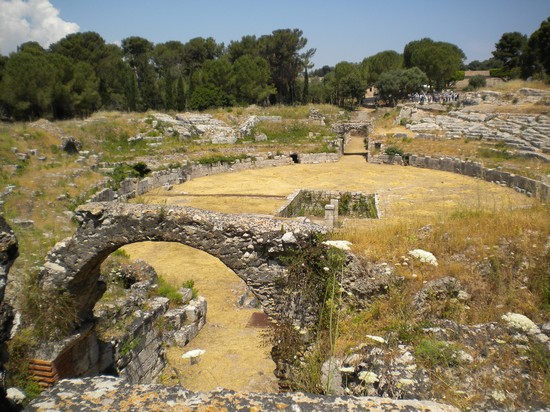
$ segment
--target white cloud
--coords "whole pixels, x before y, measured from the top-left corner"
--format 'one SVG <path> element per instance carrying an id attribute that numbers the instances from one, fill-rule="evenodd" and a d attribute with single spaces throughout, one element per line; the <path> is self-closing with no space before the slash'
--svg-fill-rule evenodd
<path id="1" fill-rule="evenodd" d="M 44 47 L 48 47 L 51 43 L 55 42 L 69 34 L 79 31 L 79 27 L 76 23 L 66 22 L 59 17 L 59 11 L 47 0 L 0 0 L 0 54 L 6 55 L 16 50 L 18 45 L 28 41 L 36 41 Z"/>

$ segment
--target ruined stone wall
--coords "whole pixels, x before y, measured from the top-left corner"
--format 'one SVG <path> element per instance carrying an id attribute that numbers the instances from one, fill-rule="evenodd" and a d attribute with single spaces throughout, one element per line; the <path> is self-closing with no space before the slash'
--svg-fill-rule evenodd
<path id="1" fill-rule="evenodd" d="M 278 166 L 283 166 L 290 165 L 294 163 L 291 157 L 282 155 L 280 156 L 274 156 L 271 158 L 267 158 L 259 157 L 255 159 L 248 158 L 246 159 L 236 161 L 233 163 L 217 163 L 205 165 L 198 164 L 194 164 L 189 167 L 187 174 L 189 180 L 195 178 L 223 173 L 233 172 L 252 169 L 263 168 Z"/>
<path id="2" fill-rule="evenodd" d="M 110 345 L 104 345 L 105 351 L 103 357 L 107 359 L 111 356 L 115 373 L 123 379 L 131 383 L 151 383 L 162 371 L 166 365 L 165 349 L 163 343 L 163 336 L 156 326 L 156 322 L 168 311 L 169 299 L 160 297 L 149 301 L 149 308 L 128 327 L 127 331 L 121 339 L 110 342 Z"/>
<path id="3" fill-rule="evenodd" d="M 519 192 L 531 197 L 534 197 L 544 202 L 550 200 L 550 185 L 544 182 L 507 172 L 488 168 L 485 168 L 482 164 L 450 157 L 434 158 L 427 156 L 421 156 L 411 155 L 405 160 L 400 156 L 377 155 L 367 160 L 372 163 L 398 164 L 399 165 L 407 164 L 411 166 L 455 173 L 484 180 L 512 188 Z"/>
<path id="4" fill-rule="evenodd" d="M 411 155 L 409 158 L 409 165 L 416 167 L 427 168 L 431 169 L 451 172 L 477 178 L 512 188 L 519 192 L 536 198 L 542 201 L 546 201 L 550 200 L 550 186 L 539 181 L 507 172 L 493 169 L 486 168 L 479 163 L 466 161 L 447 157 L 441 158 L 435 158 Z"/>
<path id="5" fill-rule="evenodd" d="M 313 164 L 326 163 L 337 162 L 340 157 L 340 153 L 306 153 L 298 155 L 299 163 L 304 164 Z"/>
<path id="6" fill-rule="evenodd" d="M 47 387 L 59 379 L 97 376 L 101 373 L 114 374 L 128 382 L 135 384 L 152 383 L 160 374 L 166 365 L 165 346 L 170 344 L 184 346 L 196 337 L 206 322 L 207 301 L 202 297 L 191 301 L 182 307 L 169 309 L 169 299 L 158 297 L 147 301 L 147 310 L 137 311 L 132 323 L 125 328 L 125 332 L 122 336 L 114 338 L 99 336 L 94 323 L 86 323 L 78 332 L 59 342 L 52 344 L 51 342 L 37 349 L 34 356 L 41 365 L 51 365 L 51 376 L 47 376 L 43 373 L 36 378 Z"/>
<path id="7" fill-rule="evenodd" d="M 236 161 L 232 163 L 225 163 L 219 162 L 212 164 L 191 164 L 180 169 L 176 169 L 153 172 L 150 176 L 142 179 L 132 178 L 128 178 L 122 181 L 118 190 L 114 190 L 109 188 L 105 188 L 91 197 L 90 202 L 121 201 L 125 201 L 148 192 L 156 188 L 176 184 L 180 184 L 188 180 L 211 175 L 234 172 L 245 170 L 283 166 L 294 164 L 294 160 L 291 157 L 283 155 L 277 155 L 272 157 L 260 157 L 255 159 L 249 158 Z M 299 154 L 297 158 L 299 163 L 306 164 L 315 164 L 333 162 L 337 162 L 340 157 L 339 153 L 316 153 L 312 154 Z"/>
<path id="8" fill-rule="evenodd" d="M 371 155 L 369 151 L 368 161 L 369 163 L 378 164 L 385 164 L 404 165 L 403 158 L 399 155 L 389 155 L 385 154 Z"/>
<path id="9" fill-rule="evenodd" d="M 287 204 L 281 207 L 277 213 L 278 216 L 286 217 L 307 216 L 323 216 L 325 212 L 325 205 L 330 204 L 332 199 L 338 199 L 338 211 L 337 215 L 372 218 L 377 218 L 378 214 L 376 204 L 375 195 L 358 192 L 352 192 L 330 191 L 301 189 L 289 196 Z"/>

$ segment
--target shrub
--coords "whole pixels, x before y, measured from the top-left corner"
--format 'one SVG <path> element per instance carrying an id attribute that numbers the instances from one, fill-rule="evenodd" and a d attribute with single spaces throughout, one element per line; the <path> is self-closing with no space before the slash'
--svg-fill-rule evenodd
<path id="1" fill-rule="evenodd" d="M 456 70 L 451 79 L 453 81 L 457 81 L 464 80 L 465 76 L 465 71 L 461 70 Z"/>
<path id="2" fill-rule="evenodd" d="M 182 303 L 182 295 L 178 291 L 176 287 L 170 284 L 163 278 L 159 276 L 158 281 L 158 287 L 157 291 L 158 295 L 169 299 L 170 303 L 178 305 Z"/>
<path id="3" fill-rule="evenodd" d="M 460 361 L 457 355 L 458 348 L 445 342 L 434 339 L 422 339 L 415 349 L 415 355 L 424 363 L 426 367 L 433 368 L 438 366 L 443 367 L 448 367 L 459 366 Z"/>
<path id="4" fill-rule="evenodd" d="M 469 86 L 470 86 L 475 89 L 476 89 L 487 86 L 486 85 L 486 79 L 485 77 L 480 75 L 476 75 L 469 79 Z"/>
<path id="5" fill-rule="evenodd" d="M 490 69 L 490 76 L 492 77 L 503 78 L 508 77 L 509 74 L 508 73 L 505 69 L 501 68 L 493 68 L 495 69 Z"/>
<path id="6" fill-rule="evenodd" d="M 399 155 L 399 156 L 403 156 L 404 154 L 404 150 L 396 146 L 388 146 L 385 150 L 385 154 L 392 156 Z"/>
<path id="7" fill-rule="evenodd" d="M 125 163 L 119 164 L 115 166 L 113 172 L 109 175 L 112 179 L 112 188 L 116 190 L 120 187 L 120 183 L 127 178 L 131 177 L 136 178 L 142 178 L 148 175 L 151 171 L 147 164 L 143 162 L 139 162 L 132 165 L 129 165 Z"/>
<path id="8" fill-rule="evenodd" d="M 143 162 L 139 162 L 135 164 L 130 167 L 139 175 L 136 177 L 144 177 L 150 173 L 151 169 Z"/>
<path id="9" fill-rule="evenodd" d="M 190 279 L 183 282 L 182 285 L 183 288 L 190 289 L 192 292 L 192 299 L 196 299 L 198 296 L 198 290 L 195 286 L 195 281 L 192 279 Z"/>

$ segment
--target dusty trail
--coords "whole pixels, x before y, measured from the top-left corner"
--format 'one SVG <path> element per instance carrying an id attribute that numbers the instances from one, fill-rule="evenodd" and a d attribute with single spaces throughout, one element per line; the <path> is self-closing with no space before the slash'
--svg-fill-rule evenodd
<path id="1" fill-rule="evenodd" d="M 259 328 L 246 327 L 252 315 L 260 310 L 237 308 L 237 301 L 246 289 L 244 282 L 233 272 L 217 259 L 201 251 L 176 243 L 143 242 L 123 247 L 133 259 L 138 258 L 145 260 L 155 268 L 158 274 L 177 285 L 188 279 L 193 279 L 200 294 L 206 297 L 208 306 L 207 323 L 196 338 L 186 348 L 168 348 L 168 359 L 171 366 L 164 371 L 163 384 L 182 384 L 185 388 L 195 391 L 208 391 L 220 387 L 238 391 L 263 392 L 277 392 L 277 381 L 273 373 L 275 366 L 269 355 L 269 348 L 263 346 Z M 192 349 L 206 349 L 198 364 L 191 365 L 189 360 L 180 359 L 182 354 Z"/>

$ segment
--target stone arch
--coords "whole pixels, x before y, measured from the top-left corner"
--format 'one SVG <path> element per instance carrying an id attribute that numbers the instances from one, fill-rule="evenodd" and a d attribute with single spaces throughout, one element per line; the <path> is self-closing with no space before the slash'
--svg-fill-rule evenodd
<path id="1" fill-rule="evenodd" d="M 88 204 L 78 208 L 74 214 L 79 226 L 73 236 L 57 243 L 47 256 L 39 277 L 40 286 L 44 293 L 67 293 L 74 303 L 77 326 L 92 318 L 93 307 L 104 292 L 104 287 L 99 280 L 99 269 L 102 262 L 113 252 L 124 245 L 144 241 L 161 241 L 178 242 L 204 251 L 218 258 L 247 284 L 258 298 L 267 315 L 276 319 L 290 314 L 291 318 L 297 318 L 292 308 L 283 302 L 277 285 L 287 272 L 280 258 L 285 252 L 309 246 L 316 234 L 326 231 L 323 227 L 313 224 L 256 215 L 232 215 L 213 212 L 187 207 L 179 207 L 106 202 Z M 303 323 L 308 320 L 303 317 L 297 321 Z"/>

